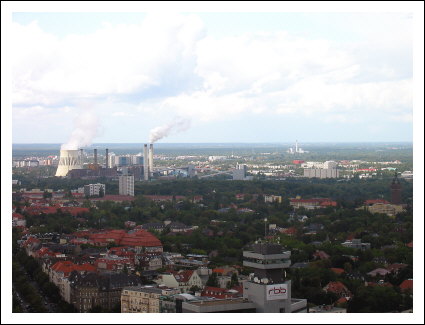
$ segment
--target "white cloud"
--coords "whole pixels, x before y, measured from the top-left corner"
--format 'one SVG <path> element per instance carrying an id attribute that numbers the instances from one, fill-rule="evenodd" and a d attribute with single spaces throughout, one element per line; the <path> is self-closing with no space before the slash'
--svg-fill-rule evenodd
<path id="1" fill-rule="evenodd" d="M 108 102 L 107 114 L 116 117 L 130 117 L 139 114 L 146 120 L 161 116 L 177 115 L 203 121 L 221 120 L 246 114 L 321 116 L 322 121 L 354 122 L 351 116 L 364 116 L 371 112 L 382 112 L 382 118 L 411 122 L 412 100 L 411 49 L 410 20 L 388 18 L 357 27 L 364 36 L 361 42 L 338 42 L 325 39 L 308 39 L 283 31 L 248 33 L 218 39 L 207 35 L 203 22 L 195 15 L 148 15 L 140 24 L 128 25 L 105 24 L 94 33 L 83 35 L 69 35 L 61 39 L 44 32 L 35 21 L 25 27 L 13 22 L 13 87 L 14 119 L 32 115 L 50 114 L 50 107 L 62 108 L 61 113 L 66 114 L 82 100 L 97 104 L 97 111 L 101 112 L 102 104 Z"/>

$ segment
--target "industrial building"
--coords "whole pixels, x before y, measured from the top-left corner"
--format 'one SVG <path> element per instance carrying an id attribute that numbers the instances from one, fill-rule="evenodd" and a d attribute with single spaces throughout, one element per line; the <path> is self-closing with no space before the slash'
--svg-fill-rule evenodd
<path id="1" fill-rule="evenodd" d="M 67 175 L 70 170 L 77 169 L 82 169 L 81 156 L 79 152 L 79 150 L 60 150 L 60 156 L 58 168 L 55 176 L 62 177 L 67 176 Z"/>

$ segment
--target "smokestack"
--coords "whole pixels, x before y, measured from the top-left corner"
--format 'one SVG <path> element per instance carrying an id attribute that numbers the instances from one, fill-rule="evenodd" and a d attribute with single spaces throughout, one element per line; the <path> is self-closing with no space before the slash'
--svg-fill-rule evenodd
<path id="1" fill-rule="evenodd" d="M 94 164 L 97 164 L 97 149 L 94 149 Z"/>
<path id="2" fill-rule="evenodd" d="M 153 177 L 153 145 L 151 142 L 149 150 L 149 166 L 150 176 Z"/>
<path id="3" fill-rule="evenodd" d="M 147 181 L 149 180 L 149 165 L 148 160 L 149 162 L 148 155 L 148 149 L 147 144 L 144 144 L 144 176 L 144 180 Z"/>
<path id="4" fill-rule="evenodd" d="M 78 149 L 76 150 L 60 150 L 60 158 L 58 167 L 55 176 L 67 176 L 68 172 L 73 169 L 82 169 L 81 160 L 79 156 L 79 151 Z"/>
<path id="5" fill-rule="evenodd" d="M 80 152 L 80 162 L 82 166 L 84 162 L 83 159 L 84 155 L 83 154 L 83 150 L 81 147 Z"/>
<path id="6" fill-rule="evenodd" d="M 109 151 L 107 147 L 106 149 L 105 158 L 106 164 L 105 162 L 105 167 L 108 168 L 109 164 Z"/>

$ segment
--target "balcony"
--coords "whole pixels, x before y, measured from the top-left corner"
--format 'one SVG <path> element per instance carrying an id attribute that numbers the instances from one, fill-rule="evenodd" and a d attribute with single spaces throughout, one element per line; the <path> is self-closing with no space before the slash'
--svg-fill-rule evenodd
<path id="1" fill-rule="evenodd" d="M 245 266 L 260 269 L 276 269 L 289 268 L 291 264 L 291 261 L 289 260 L 283 261 L 278 263 L 274 263 L 266 264 L 254 262 L 252 261 L 244 260 L 243 262 L 243 266 Z"/>

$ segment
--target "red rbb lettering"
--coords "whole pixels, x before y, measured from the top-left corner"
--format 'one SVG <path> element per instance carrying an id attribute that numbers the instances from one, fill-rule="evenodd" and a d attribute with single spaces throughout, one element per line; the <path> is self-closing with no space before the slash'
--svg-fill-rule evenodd
<path id="1" fill-rule="evenodd" d="M 281 288 L 274 288 L 269 290 L 269 295 L 272 292 L 277 295 L 280 294 L 285 294 L 287 290 L 285 288 L 279 287 Z"/>

